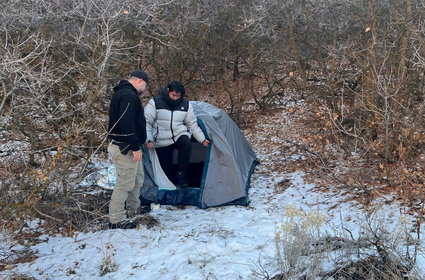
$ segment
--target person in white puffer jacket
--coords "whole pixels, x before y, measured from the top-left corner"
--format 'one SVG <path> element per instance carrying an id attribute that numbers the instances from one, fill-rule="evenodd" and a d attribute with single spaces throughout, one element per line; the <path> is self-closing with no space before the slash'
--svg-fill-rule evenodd
<path id="1" fill-rule="evenodd" d="M 192 107 L 188 100 L 184 99 L 185 91 L 183 84 L 177 81 L 172 81 L 156 96 L 149 100 L 148 104 L 144 107 L 146 121 L 147 141 L 146 146 L 151 149 L 155 148 L 161 167 L 171 181 L 173 177 L 172 170 L 173 152 L 176 148 L 178 151 L 178 158 L 177 163 L 178 167 L 177 180 L 179 187 L 189 187 L 186 175 L 188 169 L 191 151 L 191 135 L 206 147 L 211 143 L 205 136 L 203 132 L 198 125 L 197 120 Z"/>

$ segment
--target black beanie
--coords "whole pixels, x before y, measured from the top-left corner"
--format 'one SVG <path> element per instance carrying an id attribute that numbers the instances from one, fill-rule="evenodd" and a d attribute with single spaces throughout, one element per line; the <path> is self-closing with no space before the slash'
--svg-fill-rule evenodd
<path id="1" fill-rule="evenodd" d="M 133 71 L 130 75 L 130 77 L 136 77 L 143 80 L 148 84 L 149 84 L 149 78 L 147 73 L 141 70 L 137 70 Z"/>

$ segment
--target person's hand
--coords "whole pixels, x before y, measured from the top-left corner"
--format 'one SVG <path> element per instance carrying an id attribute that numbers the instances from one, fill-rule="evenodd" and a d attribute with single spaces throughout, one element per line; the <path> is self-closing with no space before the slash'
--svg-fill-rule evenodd
<path id="1" fill-rule="evenodd" d="M 202 142 L 203 146 L 207 147 L 211 142 L 207 139 L 206 139 Z"/>
<path id="2" fill-rule="evenodd" d="M 142 154 L 141 150 L 136 150 L 138 151 L 133 151 L 133 160 L 137 162 L 141 160 L 142 158 Z"/>
<path id="3" fill-rule="evenodd" d="M 150 149 L 153 149 L 154 147 L 154 143 L 151 141 L 150 141 L 146 143 L 146 147 Z"/>

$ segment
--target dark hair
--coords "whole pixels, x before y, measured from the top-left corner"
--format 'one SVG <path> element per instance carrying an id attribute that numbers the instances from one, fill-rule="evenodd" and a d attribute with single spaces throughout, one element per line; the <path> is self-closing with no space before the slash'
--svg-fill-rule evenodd
<path id="1" fill-rule="evenodd" d="M 183 97 L 185 94 L 185 89 L 182 83 L 178 81 L 172 81 L 167 85 L 167 89 L 171 92 L 171 91 L 175 91 L 179 92 Z"/>

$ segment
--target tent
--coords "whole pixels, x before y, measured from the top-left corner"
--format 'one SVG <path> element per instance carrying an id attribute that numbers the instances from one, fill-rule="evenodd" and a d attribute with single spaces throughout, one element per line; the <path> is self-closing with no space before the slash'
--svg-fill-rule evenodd
<path id="1" fill-rule="evenodd" d="M 161 204 L 176 205 L 193 205 L 202 208 L 231 204 L 244 205 L 249 204 L 248 191 L 250 184 L 250 178 L 258 161 L 254 152 L 240 129 L 224 111 L 208 103 L 196 101 L 191 101 L 199 125 L 208 139 L 212 141 L 210 145 L 206 147 L 192 139 L 192 150 L 188 173 L 189 187 L 183 188 L 176 188 L 174 178 L 168 179 L 161 168 L 154 149 L 145 149 L 143 159 L 145 171 L 145 179 L 141 191 L 141 200 L 143 205 L 152 202 Z M 174 159 L 178 159 L 175 154 Z"/>

